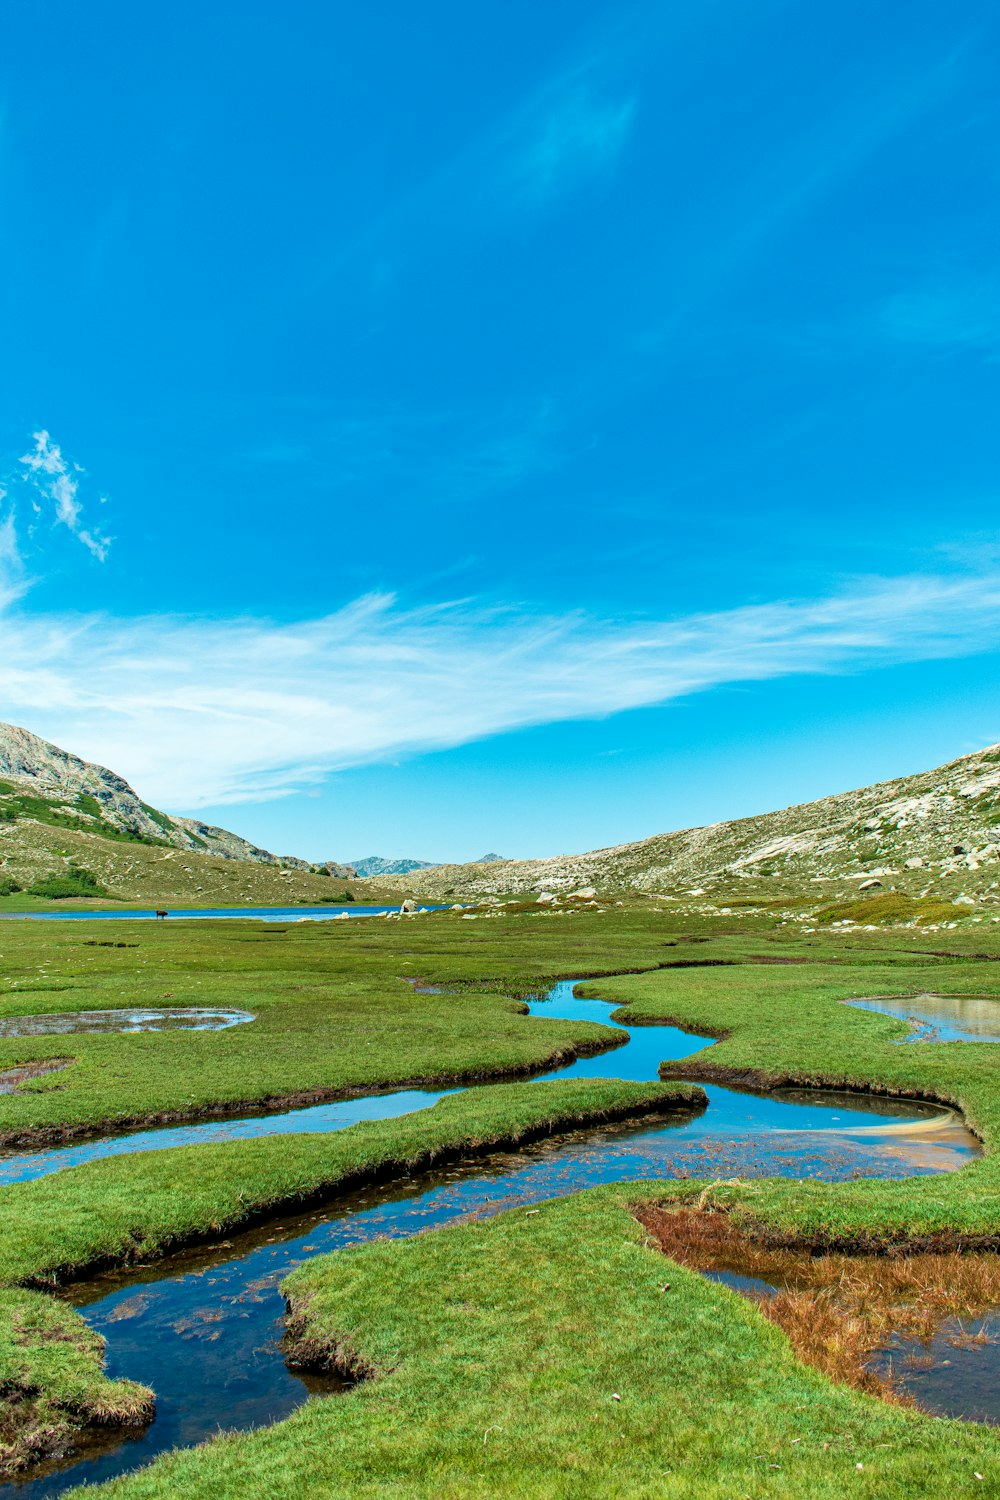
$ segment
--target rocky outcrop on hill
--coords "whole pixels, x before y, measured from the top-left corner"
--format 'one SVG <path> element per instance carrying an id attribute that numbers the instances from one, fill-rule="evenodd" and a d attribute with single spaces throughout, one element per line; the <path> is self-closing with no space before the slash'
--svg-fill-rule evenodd
<path id="1" fill-rule="evenodd" d="M 688 829 L 583 854 L 486 864 L 440 866 L 410 877 L 409 885 L 424 896 L 507 894 L 568 890 L 588 883 L 605 890 L 681 891 L 692 896 L 704 896 L 706 885 L 736 893 L 742 883 L 855 887 L 873 881 L 884 887 L 898 882 L 915 891 L 959 883 L 979 892 L 1000 885 L 1000 746 L 994 746 L 928 771 L 759 816 Z"/>

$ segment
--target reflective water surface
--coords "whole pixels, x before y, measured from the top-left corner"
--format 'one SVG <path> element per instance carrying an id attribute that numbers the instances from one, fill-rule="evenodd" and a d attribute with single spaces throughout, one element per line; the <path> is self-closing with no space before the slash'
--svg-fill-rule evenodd
<path id="1" fill-rule="evenodd" d="M 229 1009 L 178 1007 L 162 1009 L 137 1008 L 22 1015 L 0 1019 L 0 1037 L 31 1037 L 48 1035 L 130 1033 L 177 1030 L 197 1030 L 214 1031 L 253 1021 L 254 1015 L 243 1010 Z"/>
<path id="2" fill-rule="evenodd" d="M 924 1409 L 934 1414 L 1000 1425 L 1000 1308 L 993 1308 L 986 1317 L 960 1319 L 953 1317 L 944 1321 L 929 1341 L 894 1336 L 871 1362 L 871 1368 L 882 1374 L 890 1373 L 898 1386 L 910 1393 Z"/>
<path id="3" fill-rule="evenodd" d="M 908 1020 L 911 1024 L 911 1034 L 899 1040 L 905 1042 L 928 1041 L 934 1042 L 961 1041 L 1000 1042 L 1000 1000 L 982 996 L 951 996 L 928 993 L 922 993 L 911 997 L 866 997 L 847 1001 L 852 1007 Z"/>
<path id="4" fill-rule="evenodd" d="M 706 1085 L 711 1110 L 677 1138 L 788 1129 L 798 1132 L 833 1129 L 860 1139 L 873 1128 L 879 1132 L 881 1156 L 901 1150 L 905 1139 L 912 1161 L 919 1166 L 953 1167 L 979 1147 L 953 1114 L 936 1106 L 853 1094 L 829 1094 L 820 1090 L 788 1090 L 768 1095 L 741 1093 L 720 1086 Z M 102 1157 L 184 1145 L 279 1135 L 337 1131 L 360 1122 L 393 1118 L 427 1108 L 456 1089 L 404 1089 L 282 1110 L 248 1112 L 237 1119 L 214 1119 L 151 1129 L 125 1130 L 68 1145 L 27 1151 L 0 1149 L 0 1184 L 31 1179 Z M 611 1077 L 640 1082 L 657 1079 L 660 1062 L 681 1059 L 712 1045 L 711 1039 L 670 1026 L 627 1026 L 615 1021 L 625 1045 L 574 1061 L 538 1078 Z M 600 1000 L 574 997 L 574 981 L 557 982 L 545 999 L 529 1003 L 529 1014 L 552 1018 L 607 1023 L 616 1005 Z"/>

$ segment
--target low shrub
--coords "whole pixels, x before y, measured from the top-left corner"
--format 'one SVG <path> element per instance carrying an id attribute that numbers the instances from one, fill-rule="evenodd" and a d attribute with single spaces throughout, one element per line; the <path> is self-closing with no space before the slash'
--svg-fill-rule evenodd
<path id="1" fill-rule="evenodd" d="M 88 897 L 107 896 L 108 892 L 100 883 L 92 872 L 71 862 L 65 870 L 51 873 L 29 887 L 26 894 L 52 899 L 71 897 Z"/>

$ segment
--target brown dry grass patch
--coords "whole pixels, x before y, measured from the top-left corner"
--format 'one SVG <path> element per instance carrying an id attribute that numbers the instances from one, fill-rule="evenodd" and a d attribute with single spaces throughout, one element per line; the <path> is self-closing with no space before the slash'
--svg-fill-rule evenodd
<path id="1" fill-rule="evenodd" d="M 837 1381 L 902 1404 L 914 1404 L 906 1393 L 868 1367 L 873 1356 L 894 1334 L 927 1343 L 947 1317 L 977 1316 L 1000 1305 L 1000 1256 L 983 1253 L 892 1253 L 887 1255 L 824 1253 L 766 1244 L 735 1224 L 727 1213 L 718 1210 L 645 1208 L 635 1214 L 663 1252 L 678 1263 L 698 1271 L 727 1271 L 764 1280 L 777 1289 L 774 1295 L 747 1293 L 762 1313 L 783 1330 L 799 1357 Z M 987 1335 L 979 1333 L 964 1336 L 978 1345 L 989 1341 Z"/>

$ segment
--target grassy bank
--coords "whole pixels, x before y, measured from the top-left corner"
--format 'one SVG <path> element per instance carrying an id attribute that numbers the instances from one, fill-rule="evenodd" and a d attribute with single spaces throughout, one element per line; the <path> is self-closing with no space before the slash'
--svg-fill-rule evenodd
<path id="1" fill-rule="evenodd" d="M 720 934 L 710 921 L 678 933 L 661 907 L 645 902 L 629 909 L 555 914 L 539 911 L 472 923 L 449 912 L 402 922 L 270 925 L 250 923 L 98 924 L 0 924 L 0 1017 L 41 1012 L 143 1006 L 213 1005 L 250 1009 L 258 1019 L 227 1031 L 72 1037 L 73 1066 L 0 1097 L 0 1142 L 58 1139 L 102 1125 L 164 1121 L 287 1101 L 306 1102 L 389 1084 L 515 1076 L 569 1055 L 578 1044 L 601 1047 L 613 1038 L 609 1028 L 539 1019 L 526 1026 L 515 996 L 539 990 L 558 977 L 663 968 L 658 978 L 622 981 L 615 994 L 636 999 L 635 1014 L 738 1034 L 708 1055 L 713 1064 L 746 1055 L 750 1067 L 819 1070 L 833 1057 L 839 1074 L 866 1081 L 857 1059 L 874 1056 L 885 1073 L 912 1060 L 889 1043 L 900 1023 L 846 1011 L 835 1003 L 841 995 L 903 992 L 946 985 L 957 992 L 989 988 L 993 970 L 983 963 L 934 957 L 918 950 L 934 940 L 915 933 L 799 937 L 764 919 L 744 920 L 738 933 Z M 67 1038 L 0 1039 L 0 1067 L 67 1055 Z M 949 1058 L 935 1052 L 924 1083 L 935 1095 L 948 1077 Z M 456 993 L 414 993 L 406 978 L 424 977 Z M 998 941 L 981 932 L 948 938 L 966 946 Z M 977 1048 L 986 1069 L 991 1049 Z"/>

